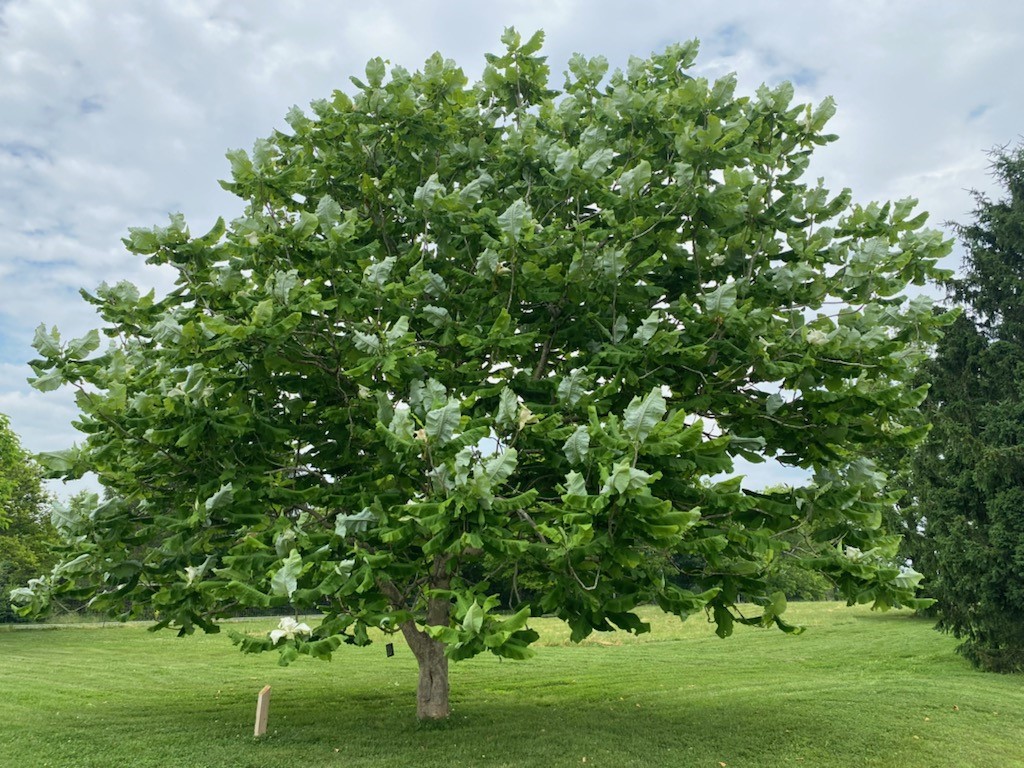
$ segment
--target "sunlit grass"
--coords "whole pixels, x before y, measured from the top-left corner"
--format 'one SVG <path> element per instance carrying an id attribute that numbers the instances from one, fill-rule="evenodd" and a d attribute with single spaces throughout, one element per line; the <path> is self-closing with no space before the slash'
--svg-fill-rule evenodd
<path id="1" fill-rule="evenodd" d="M 363 649 L 342 648 L 330 664 L 302 659 L 286 669 L 276 665 L 276 655 L 242 656 L 223 634 L 179 639 L 169 632 L 150 634 L 141 625 L 23 629 L 0 634 L 0 764 L 15 766 L 262 766 L 719 766 L 993 766 L 1024 766 L 1024 679 L 978 673 L 952 652 L 955 642 L 907 613 L 876 614 L 828 603 L 790 605 L 790 618 L 809 627 L 800 637 L 740 628 L 732 638 L 720 640 L 700 617 L 684 623 L 652 612 L 653 633 L 637 637 L 622 634 L 596 635 L 577 647 L 557 621 L 533 621 L 542 638 L 537 657 L 525 663 L 482 657 L 452 666 L 453 716 L 447 724 L 425 728 L 415 722 L 415 661 L 397 637 L 395 657 L 388 659 L 382 643 Z M 268 736 L 252 738 L 256 694 L 266 683 L 273 687 Z M 265 619 L 249 625 L 258 632 L 277 623 Z"/>

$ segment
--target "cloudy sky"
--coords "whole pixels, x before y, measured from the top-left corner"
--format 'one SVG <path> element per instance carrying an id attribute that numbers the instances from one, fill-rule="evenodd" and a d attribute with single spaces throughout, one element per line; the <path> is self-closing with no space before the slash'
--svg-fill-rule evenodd
<path id="1" fill-rule="evenodd" d="M 98 323 L 77 290 L 123 279 L 160 290 L 169 287 L 169 276 L 125 252 L 119 242 L 128 227 L 164 224 L 168 212 L 182 211 L 194 232 L 204 232 L 220 214 L 230 219 L 242 206 L 216 184 L 229 173 L 224 151 L 244 147 L 283 124 L 286 110 L 345 88 L 373 55 L 415 69 L 435 50 L 455 59 L 474 80 L 505 26 L 514 25 L 525 34 L 544 28 L 556 86 L 572 52 L 605 55 L 614 67 L 683 39 L 700 38 L 703 47 L 696 70 L 709 78 L 736 71 L 742 91 L 790 79 L 803 102 L 834 95 L 840 109 L 831 127 L 842 138 L 819 154 L 811 171 L 834 189 L 850 186 L 859 202 L 917 196 L 935 224 L 968 218 L 972 205 L 968 189 L 991 190 L 985 150 L 1018 141 L 1024 133 L 1024 101 L 1020 97 L 1021 60 L 1024 55 L 1024 4 L 1002 0 L 838 0 L 716 1 L 510 0 L 501 3 L 455 0 L 305 0 L 134 0 L 0 0 L 0 408 L 30 451 L 59 450 L 75 441 L 73 404 L 68 393 L 37 394 L 26 383 L 33 330 L 41 323 L 58 325 L 65 337 L 78 336 Z"/>

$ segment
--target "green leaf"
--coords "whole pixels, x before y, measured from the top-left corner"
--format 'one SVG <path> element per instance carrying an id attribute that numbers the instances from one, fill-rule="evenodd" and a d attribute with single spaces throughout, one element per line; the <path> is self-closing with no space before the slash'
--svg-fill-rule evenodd
<path id="1" fill-rule="evenodd" d="M 611 330 L 611 339 L 613 343 L 617 344 L 624 339 L 629 329 L 628 321 L 625 316 L 620 314 L 616 317 Z"/>
<path id="2" fill-rule="evenodd" d="M 445 190 L 443 186 L 439 181 L 438 173 L 434 173 L 429 176 L 426 182 L 414 190 L 413 200 L 415 205 L 418 210 L 425 211 L 431 209 L 434 205 L 436 200 L 445 194 Z"/>
<path id="3" fill-rule="evenodd" d="M 651 312 L 634 334 L 633 338 L 638 339 L 642 345 L 646 346 L 658 330 L 660 323 L 660 312 L 656 310 Z"/>
<path id="4" fill-rule="evenodd" d="M 485 277 L 489 277 L 495 275 L 498 269 L 499 259 L 497 252 L 488 248 L 483 251 L 477 259 L 475 269 L 477 274 Z"/>
<path id="5" fill-rule="evenodd" d="M 517 396 L 514 391 L 505 386 L 500 393 L 498 410 L 495 419 L 495 423 L 500 426 L 509 425 L 513 424 L 517 421 L 519 412 L 519 402 Z"/>
<path id="6" fill-rule="evenodd" d="M 557 396 L 560 402 L 563 402 L 571 407 L 576 405 L 582 397 L 586 395 L 590 384 L 589 378 L 587 377 L 585 368 L 573 368 L 570 373 L 562 378 L 557 387 Z"/>
<path id="7" fill-rule="evenodd" d="M 377 518 L 371 509 L 367 507 L 355 514 L 339 514 L 335 519 L 335 527 L 334 531 L 337 536 L 345 538 L 351 534 L 364 532 L 373 524 L 377 522 Z"/>
<path id="8" fill-rule="evenodd" d="M 584 497 L 588 496 L 585 479 L 582 474 L 574 470 L 568 473 L 566 477 L 566 497 Z"/>
<path id="9" fill-rule="evenodd" d="M 785 403 L 785 402 L 779 393 L 771 393 L 766 401 L 766 411 L 768 415 L 774 415 Z"/>
<path id="10" fill-rule="evenodd" d="M 233 501 L 234 495 L 233 487 L 231 483 L 226 483 L 221 486 L 219 490 L 207 499 L 204 504 L 206 511 L 213 511 L 228 505 Z"/>
<path id="11" fill-rule="evenodd" d="M 578 426 L 565 442 L 562 450 L 571 466 L 577 466 L 583 463 L 589 453 L 590 443 L 590 434 L 586 427 L 582 426 Z"/>
<path id="12" fill-rule="evenodd" d="M 79 448 L 75 447 L 70 449 L 48 452 L 41 452 L 34 457 L 37 462 L 50 472 L 56 474 L 62 474 L 70 472 L 74 470 L 80 460 L 81 452 Z"/>
<path id="13" fill-rule="evenodd" d="M 708 313 L 715 315 L 721 315 L 725 314 L 735 305 L 737 298 L 737 286 L 735 282 L 731 282 L 720 286 L 702 297 L 702 302 Z"/>
<path id="14" fill-rule="evenodd" d="M 314 213 L 304 210 L 299 212 L 298 219 L 292 224 L 292 232 L 296 239 L 305 239 L 314 233 L 319 226 L 319 221 L 317 217 Z"/>
<path id="15" fill-rule="evenodd" d="M 88 332 L 86 336 L 70 341 L 67 346 L 67 355 L 69 359 L 76 360 L 83 360 L 92 352 L 96 350 L 100 344 L 100 336 L 98 330 L 93 329 Z"/>
<path id="16" fill-rule="evenodd" d="M 425 424 L 425 430 L 428 437 L 442 445 L 450 441 L 455 430 L 458 426 L 461 416 L 460 404 L 458 400 L 451 398 L 442 407 L 429 410 L 426 415 Z"/>
<path id="17" fill-rule="evenodd" d="M 352 333 L 353 339 L 353 343 L 358 350 L 372 354 L 380 351 L 382 345 L 381 340 L 377 336 L 356 330 Z"/>
<path id="18" fill-rule="evenodd" d="M 533 226 L 533 217 L 532 208 L 521 198 L 517 198 L 504 212 L 498 216 L 497 222 L 501 231 L 507 234 L 512 242 L 517 243 L 521 241 L 525 235 L 531 233 Z"/>
<path id="19" fill-rule="evenodd" d="M 384 79 L 386 72 L 386 65 L 384 60 L 380 57 L 375 57 L 368 61 L 365 68 L 365 72 L 367 80 L 371 87 L 376 88 L 380 87 Z"/>
<path id="20" fill-rule="evenodd" d="M 383 288 L 387 283 L 396 262 L 396 258 L 392 256 L 388 256 L 380 261 L 372 263 L 363 271 L 363 279 L 366 284 L 379 288 Z"/>
<path id="21" fill-rule="evenodd" d="M 813 131 L 821 131 L 827 123 L 836 113 L 836 106 L 834 98 L 830 96 L 822 100 L 811 116 L 809 128 Z"/>
<path id="22" fill-rule="evenodd" d="M 483 200 L 487 190 L 493 186 L 493 179 L 488 173 L 484 172 L 475 179 L 470 182 L 460 190 L 460 198 L 466 203 L 472 205 L 479 203 Z"/>
<path id="23" fill-rule="evenodd" d="M 302 569 L 302 559 L 297 550 L 292 549 L 280 568 L 275 572 L 271 580 L 271 592 L 276 595 L 290 598 L 297 588 L 297 581 Z"/>
<path id="24" fill-rule="evenodd" d="M 474 634 L 479 634 L 482 628 L 485 615 L 484 609 L 475 599 L 464 616 L 462 624 L 464 629 Z"/>
<path id="25" fill-rule="evenodd" d="M 41 392 L 53 391 L 59 388 L 64 382 L 63 375 L 59 369 L 42 375 L 38 377 L 27 379 L 28 383 L 35 389 Z"/>
<path id="26" fill-rule="evenodd" d="M 620 189 L 621 194 L 627 198 L 636 197 L 643 188 L 650 182 L 652 174 L 652 169 L 650 163 L 646 160 L 641 160 L 638 164 L 631 169 L 624 172 L 616 182 Z"/>
<path id="27" fill-rule="evenodd" d="M 386 339 L 389 343 L 393 344 L 401 340 L 409 331 L 409 317 L 403 315 L 386 329 L 384 334 Z"/>
<path id="28" fill-rule="evenodd" d="M 316 209 L 316 215 L 322 227 L 326 229 L 332 227 L 341 222 L 342 216 L 342 210 L 339 204 L 329 195 L 324 195 L 320 200 Z"/>
<path id="29" fill-rule="evenodd" d="M 491 492 L 507 480 L 515 470 L 517 466 L 518 453 L 515 448 L 506 448 L 486 461 L 481 469 L 479 464 L 474 472 L 474 477 L 481 481 L 485 490 Z"/>
<path id="30" fill-rule="evenodd" d="M 582 171 L 587 175 L 594 178 L 602 176 L 609 168 L 614 158 L 614 153 L 612 149 L 606 147 L 597 150 L 584 161 L 582 165 Z"/>
<path id="31" fill-rule="evenodd" d="M 654 427 L 664 416 L 667 410 L 667 404 L 665 399 L 661 394 L 659 387 L 654 387 L 642 401 L 639 396 L 633 398 L 625 410 L 623 423 L 625 431 L 634 443 L 641 443 L 647 438 Z"/>
<path id="32" fill-rule="evenodd" d="M 389 431 L 401 439 L 408 441 L 413 439 L 414 425 L 408 408 L 396 408 L 393 416 L 388 427 Z"/>
<path id="33" fill-rule="evenodd" d="M 57 357 L 61 352 L 59 332 L 55 326 L 51 331 L 47 331 L 45 324 L 41 324 L 36 328 L 32 343 L 33 348 L 37 350 L 46 359 Z"/>

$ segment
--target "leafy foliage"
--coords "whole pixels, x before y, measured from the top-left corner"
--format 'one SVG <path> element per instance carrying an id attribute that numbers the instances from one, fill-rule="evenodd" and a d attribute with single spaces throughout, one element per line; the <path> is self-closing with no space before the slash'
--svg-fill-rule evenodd
<path id="1" fill-rule="evenodd" d="M 56 559 L 55 547 L 59 539 L 48 518 L 46 509 L 49 499 L 42 485 L 40 469 L 23 449 L 6 416 L 0 413 L 0 622 L 10 621 L 16 618 L 8 595 L 11 590 L 50 570 Z"/>
<path id="2" fill-rule="evenodd" d="M 1024 671 L 1024 397 L 1024 306 L 1020 292 L 1024 247 L 1024 148 L 996 154 L 994 169 L 1008 196 L 996 202 L 978 194 L 973 223 L 957 228 L 967 250 L 963 277 L 954 284 L 955 295 L 968 304 L 968 312 L 957 319 L 924 372 L 932 387 L 926 406 L 936 426 L 915 458 L 912 475 L 912 505 L 908 511 L 914 536 L 908 537 L 909 552 L 922 570 L 934 575 L 928 591 L 936 597 L 939 626 L 964 639 L 960 651 L 980 667 L 1000 671 Z"/>
<path id="3" fill-rule="evenodd" d="M 509 29 L 475 86 L 454 63 L 435 54 L 418 73 L 372 60 L 354 98 L 341 92 L 288 115 L 289 129 L 229 155 L 233 178 L 223 186 L 248 202 L 243 216 L 196 238 L 177 214 L 166 227 L 130 230 L 128 250 L 178 270 L 177 288 L 160 300 L 124 283 L 86 295 L 103 316 L 112 347 L 95 355 L 95 336 L 63 345 L 54 330 L 39 330 L 36 386 L 78 386 L 84 445 L 51 460 L 64 475 L 93 469 L 112 495 L 80 530 L 82 559 L 58 572 L 52 588 L 90 590 L 99 606 L 151 605 L 183 632 L 206 628 L 239 605 L 287 605 L 325 613 L 310 635 L 275 646 L 266 638 L 237 638 L 245 649 L 329 657 L 337 642 L 368 643 L 367 627 L 401 628 L 422 661 L 439 642 L 453 660 L 483 652 L 521 659 L 530 653 L 529 615 L 554 614 L 568 623 L 576 641 L 596 630 L 646 631 L 633 609 L 649 602 L 682 617 L 706 609 L 725 637 L 736 622 L 783 626 L 784 599 L 761 578 L 778 533 L 804 520 L 829 548 L 804 564 L 829 574 L 849 601 L 914 605 L 913 590 L 891 561 L 897 542 L 880 530 L 884 474 L 864 457 L 881 444 L 913 445 L 926 431 L 916 407 L 925 394 L 904 385 L 943 322 L 926 300 L 901 297 L 904 286 L 928 281 L 949 245 L 912 215 L 913 201 L 862 206 L 801 179 L 834 107 L 795 105 L 790 84 L 737 97 L 732 76 L 713 82 L 689 74 L 698 45 L 683 43 L 607 76 L 607 61 L 573 56 L 562 93 L 551 91 L 539 33 L 526 41 Z M 751 494 L 732 473 L 735 456 L 808 468 L 814 482 L 779 494 Z M 536 586 L 510 619 L 499 613 L 496 584 L 515 584 L 521 572 Z M 692 564 L 690 589 L 665 576 L 672 556 Z M 753 619 L 734 610 L 741 592 L 764 608 Z"/>

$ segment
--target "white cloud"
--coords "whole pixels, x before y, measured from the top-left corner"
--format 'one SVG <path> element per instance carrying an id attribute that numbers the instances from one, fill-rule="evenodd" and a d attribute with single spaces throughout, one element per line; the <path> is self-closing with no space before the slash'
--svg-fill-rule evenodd
<path id="1" fill-rule="evenodd" d="M 56 322 L 67 336 L 80 335 L 97 320 L 76 289 L 122 278 L 166 290 L 171 276 L 125 253 L 118 242 L 129 226 L 162 225 L 168 212 L 182 210 L 194 231 L 205 231 L 219 215 L 233 216 L 241 206 L 216 184 L 228 171 L 222 154 L 282 126 L 286 110 L 344 87 L 372 55 L 415 68 L 435 49 L 458 61 L 472 78 L 480 73 L 484 51 L 496 49 L 503 26 L 514 24 L 525 34 L 544 27 L 555 85 L 572 51 L 605 55 L 615 67 L 678 40 L 703 39 L 698 71 L 712 78 L 736 70 L 742 90 L 791 77 L 803 101 L 834 95 L 840 108 L 833 125 L 841 140 L 820 153 L 812 169 L 834 189 L 850 185 L 860 201 L 918 196 L 935 223 L 966 217 L 973 206 L 965 188 L 990 188 L 985 150 L 1018 139 L 1024 120 L 1016 74 L 1024 41 L 1024 5 L 997 0 L 830 3 L 796 0 L 784 4 L 662 0 L 630 4 L 604 0 L 513 0 L 496 7 L 469 0 L 371 3 L 175 0 L 116 4 L 71 0 L 11 0 L 0 5 L 0 312 L 0 408 L 33 450 L 72 442 L 72 407 L 64 395 L 37 395 L 24 384 L 33 327 Z"/>

